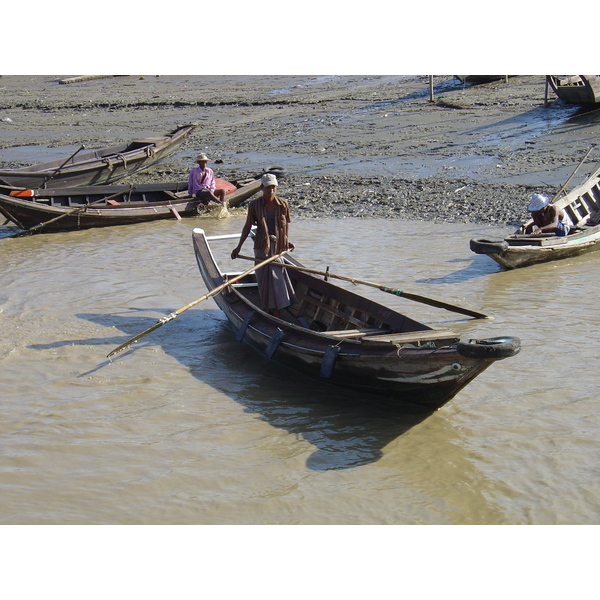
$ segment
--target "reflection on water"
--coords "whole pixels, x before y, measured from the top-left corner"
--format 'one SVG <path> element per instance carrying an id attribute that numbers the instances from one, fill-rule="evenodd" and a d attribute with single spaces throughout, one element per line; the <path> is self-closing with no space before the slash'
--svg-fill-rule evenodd
<path id="1" fill-rule="evenodd" d="M 364 395 L 324 385 L 272 364 L 236 339 L 211 298 L 178 316 L 109 362 L 108 352 L 170 312 L 205 294 L 191 245 L 191 230 L 201 220 L 187 220 L 1 240 L 0 361 L 3 418 L 0 423 L 2 494 L 0 523 L 19 523 L 347 523 L 595 523 L 599 518 L 596 446 L 600 431 L 594 413 L 599 379 L 593 273 L 600 257 L 594 255 L 508 272 L 499 271 L 495 262 L 469 252 L 468 239 L 492 233 L 473 226 L 362 219 L 293 221 L 292 235 L 298 259 L 311 267 L 384 284 L 490 314 L 494 320 L 471 320 L 368 288 L 356 290 L 428 324 L 442 324 L 466 336 L 518 335 L 522 340 L 522 353 L 492 366 L 442 409 L 429 415 L 411 407 L 395 411 Z M 208 234 L 239 232 L 244 217 L 201 221 Z M 228 259 L 232 244 L 226 242 L 214 252 L 225 270 L 239 270 L 239 264 Z"/>
<path id="2" fill-rule="evenodd" d="M 241 404 L 247 412 L 260 417 L 274 427 L 279 427 L 295 435 L 300 435 L 319 450 L 308 458 L 307 465 L 310 469 L 320 470 L 349 468 L 375 461 L 381 457 L 383 448 L 391 441 L 430 415 L 430 411 L 408 406 L 392 408 L 383 404 L 380 398 L 345 390 L 307 378 L 281 365 L 275 365 L 245 345 L 237 342 L 234 334 L 220 316 L 220 311 L 205 310 L 188 325 L 194 338 L 189 345 L 181 342 L 183 334 L 177 333 L 178 344 L 166 342 L 161 348 L 187 367 L 192 375 Z M 109 321 L 128 335 L 124 338 L 93 339 L 80 341 L 62 340 L 59 345 L 78 343 L 87 344 L 100 343 L 117 345 L 157 323 L 155 319 L 127 314 L 123 315 L 108 315 L 80 314 L 80 318 L 103 324 Z M 145 343 L 139 341 L 128 353 L 136 350 Z M 46 349 L 54 345 L 34 345 L 33 348 Z M 188 345 L 201 346 L 195 353 Z M 156 344 L 156 340 L 146 339 L 145 344 Z M 113 360 L 128 360 L 126 355 L 120 356 Z M 108 359 L 95 370 L 108 366 Z M 196 331 L 203 332 L 198 338 Z"/>

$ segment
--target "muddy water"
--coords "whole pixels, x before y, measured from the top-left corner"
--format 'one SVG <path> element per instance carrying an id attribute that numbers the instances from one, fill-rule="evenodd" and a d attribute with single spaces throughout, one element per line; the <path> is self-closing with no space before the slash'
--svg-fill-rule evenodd
<path id="1" fill-rule="evenodd" d="M 238 344 L 212 299 L 170 321 L 111 362 L 104 357 L 114 347 L 155 323 L 157 319 L 205 294 L 191 246 L 191 228 L 202 225 L 208 233 L 239 232 L 244 217 L 235 215 L 228 219 L 208 218 L 0 240 L 0 304 L 1 480 L 0 523 L 9 524 L 591 524 L 599 521 L 597 389 L 600 385 L 596 328 L 596 289 L 588 274 L 598 268 L 600 254 L 504 273 L 489 258 L 469 253 L 470 237 L 506 233 L 500 228 L 379 220 L 294 221 L 292 228 L 298 258 L 307 265 L 386 284 L 491 314 L 493 321 L 470 320 L 366 288 L 360 291 L 430 324 L 453 328 L 466 335 L 518 335 L 522 340 L 522 353 L 492 366 L 442 409 L 429 416 L 409 409 L 392 412 L 371 405 L 373 399 L 328 387 L 272 365 L 245 346 Z M 227 270 L 245 266 L 225 259 L 234 244 L 225 242 L 215 250 Z"/>

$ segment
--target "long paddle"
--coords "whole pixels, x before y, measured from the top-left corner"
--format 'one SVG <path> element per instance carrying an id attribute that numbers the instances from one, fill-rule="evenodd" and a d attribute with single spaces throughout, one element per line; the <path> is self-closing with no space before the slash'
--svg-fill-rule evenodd
<path id="1" fill-rule="evenodd" d="M 493 317 L 475 311 L 422 296 L 406 292 L 380 284 L 354 278 L 334 274 L 329 271 L 321 271 L 284 263 L 274 263 L 278 266 L 323 276 L 326 278 L 330 277 L 350 282 L 356 284 L 361 284 L 373 287 L 385 292 L 411 300 L 450 311 L 462 314 L 476 318 L 483 318 L 488 319 Z M 237 257 L 249 260 L 255 260 L 254 258 L 241 255 Z"/>
<path id="2" fill-rule="evenodd" d="M 106 202 L 111 199 L 124 194 L 128 191 L 121 191 L 114 194 L 99 199 L 53 218 L 32 227 L 24 231 L 18 232 L 7 237 L 9 238 L 14 237 L 18 237 L 30 234 L 49 224 L 57 221 L 63 218 L 85 210 L 90 206 L 102 202 Z"/>
<path id="3" fill-rule="evenodd" d="M 592 145 L 585 155 L 584 157 L 568 179 L 562 186 L 553 198 L 551 202 L 552 203 L 556 201 L 560 195 L 565 189 L 568 184 L 573 178 L 585 161 L 590 153 L 594 149 L 595 145 Z"/>
<path id="4" fill-rule="evenodd" d="M 133 337 L 110 352 L 107 356 L 108 358 L 125 349 L 140 339 L 144 337 L 153 331 L 176 317 L 183 312 L 205 300 L 217 294 L 227 287 L 241 279 L 252 272 L 274 261 L 290 251 L 286 250 L 278 254 L 272 256 L 263 261 L 239 275 L 218 286 L 203 296 L 193 301 L 160 319 L 152 326 L 143 332 Z"/>

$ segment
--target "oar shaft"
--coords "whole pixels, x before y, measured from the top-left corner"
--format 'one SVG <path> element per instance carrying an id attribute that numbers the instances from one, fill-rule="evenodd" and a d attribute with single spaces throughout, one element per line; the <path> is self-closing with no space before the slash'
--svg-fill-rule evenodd
<path id="1" fill-rule="evenodd" d="M 594 148 L 594 145 L 592 145 L 583 158 L 579 164 L 568 179 L 562 186 L 554 197 L 553 196 L 552 202 L 554 202 L 560 195 L 564 191 L 566 187 L 573 178 L 577 172 L 583 164 L 591 152 Z"/>
<path id="2" fill-rule="evenodd" d="M 328 271 L 321 271 L 317 270 L 284 263 L 274 263 L 278 266 L 288 269 L 296 270 L 318 275 L 325 277 L 329 277 L 350 282 L 354 284 L 360 284 L 369 286 L 394 295 L 401 296 L 407 299 L 468 316 L 475 318 L 490 318 L 489 316 L 479 312 L 415 294 L 410 293 L 394 288 L 377 283 L 372 282 L 335 274 Z M 251 257 L 239 255 L 238 257 L 250 260 L 256 260 Z"/>
<path id="3" fill-rule="evenodd" d="M 205 300 L 219 293 L 224 289 L 228 287 L 254 271 L 276 260 L 290 251 L 286 250 L 264 260 L 253 267 L 218 286 L 206 294 L 160 319 L 152 326 L 143 332 L 133 337 L 110 352 L 107 356 L 109 358 L 115 354 L 125 349 L 135 342 L 144 337 L 167 322 L 175 318 L 183 312 Z"/>
<path id="4" fill-rule="evenodd" d="M 385 291 L 405 298 L 411 300 L 435 307 L 444 309 L 453 312 L 476 318 L 486 319 L 490 318 L 488 315 L 462 307 L 450 304 L 437 300 L 391 288 L 380 288 Z"/>

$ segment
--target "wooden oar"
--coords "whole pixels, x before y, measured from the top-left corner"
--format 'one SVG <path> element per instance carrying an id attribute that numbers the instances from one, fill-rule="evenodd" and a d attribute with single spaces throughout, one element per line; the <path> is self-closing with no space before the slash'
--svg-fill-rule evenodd
<path id="1" fill-rule="evenodd" d="M 567 180 L 552 199 L 551 203 L 555 202 L 559 198 L 560 194 L 564 191 L 566 187 L 573 178 L 585 161 L 590 153 L 594 149 L 595 145 L 592 145 L 585 155 L 584 157 L 568 179 Z"/>
<path id="2" fill-rule="evenodd" d="M 258 264 L 239 275 L 218 286 L 203 296 L 193 301 L 160 319 L 152 326 L 143 332 L 133 337 L 110 352 L 107 356 L 108 358 L 125 349 L 137 341 L 176 317 L 183 312 L 205 300 L 215 295 L 252 272 L 274 261 L 290 251 L 286 250 L 278 254 L 271 256 Z"/>
<path id="3" fill-rule="evenodd" d="M 24 231 L 18 232 L 7 237 L 9 238 L 14 237 L 18 237 L 30 234 L 40 229 L 48 224 L 55 222 L 63 218 L 85 210 L 90 206 L 102 202 L 107 202 L 111 199 L 124 194 L 128 191 L 121 191 L 106 197 L 101 198 L 88 204 L 84 205 L 66 213 L 64 213 L 58 216 L 34 226 Z"/>
<path id="4" fill-rule="evenodd" d="M 323 276 L 329 278 L 334 278 L 350 282 L 356 284 L 361 284 L 373 287 L 385 292 L 411 300 L 453 312 L 470 316 L 474 318 L 490 319 L 491 317 L 482 313 L 440 301 L 386 286 L 381 284 L 335 274 L 328 271 L 321 271 L 284 263 L 274 263 L 278 266 Z M 257 260 L 249 256 L 238 255 L 238 258 L 250 260 Z"/>

